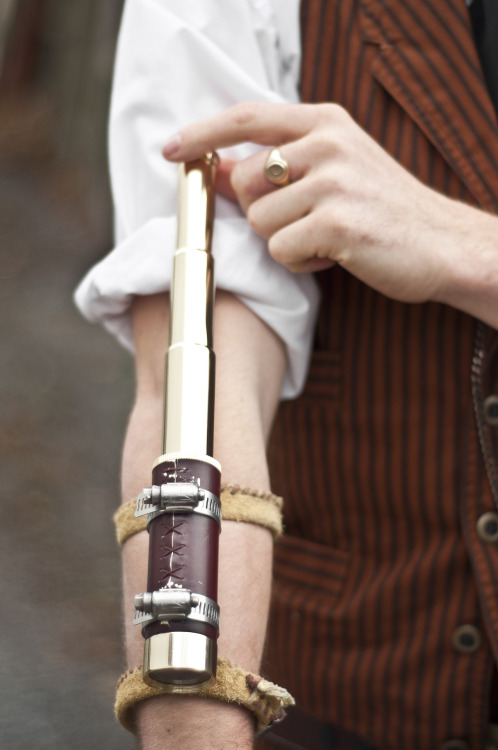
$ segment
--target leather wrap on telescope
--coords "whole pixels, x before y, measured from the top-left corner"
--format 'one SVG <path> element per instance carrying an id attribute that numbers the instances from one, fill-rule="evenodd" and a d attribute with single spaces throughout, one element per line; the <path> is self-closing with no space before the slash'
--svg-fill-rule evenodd
<path id="1" fill-rule="evenodd" d="M 152 520 L 149 527 L 149 558 L 147 591 L 153 592 L 165 587 L 189 589 L 193 594 L 202 594 L 217 602 L 219 525 L 213 518 L 193 512 L 175 512 L 163 513 Z M 162 462 L 153 469 L 153 485 L 173 483 L 193 483 L 219 497 L 220 493 L 220 473 L 216 467 L 200 460 L 188 459 L 175 459 Z M 167 630 L 199 633 L 213 639 L 217 638 L 216 629 L 205 623 L 181 620 L 170 621 L 168 625 L 156 622 L 144 627 L 145 639 Z"/>

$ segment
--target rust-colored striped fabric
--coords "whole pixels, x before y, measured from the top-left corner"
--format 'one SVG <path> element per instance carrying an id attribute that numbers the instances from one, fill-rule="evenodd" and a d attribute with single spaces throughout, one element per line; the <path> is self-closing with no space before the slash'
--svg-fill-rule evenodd
<path id="1" fill-rule="evenodd" d="M 479 540 L 475 524 L 482 513 L 495 510 L 498 495 L 493 428 L 484 423 L 481 399 L 498 388 L 498 368 L 490 352 L 497 348 L 495 333 L 455 310 L 437 304 L 403 305 L 377 294 L 337 267 L 319 275 L 323 296 L 314 357 L 306 390 L 299 400 L 281 405 L 271 443 L 270 460 L 274 491 L 286 497 L 286 536 L 276 548 L 275 581 L 267 661 L 267 674 L 291 691 L 302 709 L 359 735 L 379 750 L 435 750 L 452 739 L 469 744 L 455 747 L 484 748 L 493 663 L 498 654 L 498 546 Z M 302 9 L 303 45 L 302 99 L 339 102 L 401 163 L 437 190 L 492 211 L 498 210 L 498 132 L 494 111 L 484 85 L 464 0 L 306 0 Z M 454 631 L 463 624 L 476 627 L 483 642 L 473 653 L 463 653 L 453 644 Z"/>

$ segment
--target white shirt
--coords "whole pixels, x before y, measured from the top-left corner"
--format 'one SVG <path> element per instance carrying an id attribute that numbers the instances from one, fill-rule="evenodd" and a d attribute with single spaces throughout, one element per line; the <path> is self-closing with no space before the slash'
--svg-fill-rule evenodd
<path id="1" fill-rule="evenodd" d="M 160 150 L 168 138 L 183 126 L 221 111 L 239 101 L 296 102 L 300 60 L 299 29 L 299 0 L 127 0 L 118 39 L 109 127 L 110 170 L 115 213 L 115 248 L 100 262 L 92 267 L 74 294 L 78 307 L 91 322 L 102 322 L 127 348 L 134 349 L 129 309 L 133 296 L 154 294 L 168 289 L 176 240 L 177 167 L 165 161 Z M 286 345 L 289 360 L 281 397 L 290 398 L 298 394 L 305 380 L 318 302 L 317 287 L 311 275 L 295 275 L 271 259 L 264 241 L 253 233 L 239 208 L 222 197 L 217 197 L 213 245 L 216 285 L 235 294 L 279 335 Z M 244 158 L 260 148 L 251 144 L 244 144 L 220 152 L 234 159 Z"/>

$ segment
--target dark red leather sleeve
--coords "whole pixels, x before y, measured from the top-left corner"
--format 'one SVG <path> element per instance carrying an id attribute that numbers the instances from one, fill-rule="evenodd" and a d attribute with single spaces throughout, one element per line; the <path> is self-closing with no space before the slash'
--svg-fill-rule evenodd
<path id="1" fill-rule="evenodd" d="M 175 512 L 161 514 L 152 520 L 149 529 L 149 558 L 147 591 L 152 592 L 162 588 L 180 588 L 188 589 L 195 594 L 202 594 L 217 602 L 218 554 L 219 526 L 215 519 L 193 512 Z M 208 463 L 191 459 L 179 459 L 163 462 L 153 469 L 153 485 L 169 483 L 193 483 L 219 497 L 220 489 L 220 473 L 215 467 Z M 169 623 L 169 630 L 197 632 L 216 639 L 217 635 L 215 629 L 210 625 L 198 622 L 177 621 Z M 164 631 L 164 626 L 156 622 L 146 626 L 143 633 L 146 638 Z"/>

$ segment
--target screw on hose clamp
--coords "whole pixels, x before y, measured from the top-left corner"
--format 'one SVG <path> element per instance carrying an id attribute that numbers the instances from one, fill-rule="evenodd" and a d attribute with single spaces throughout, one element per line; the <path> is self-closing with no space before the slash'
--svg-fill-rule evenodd
<path id="1" fill-rule="evenodd" d="M 193 483 L 167 483 L 146 488 L 138 496 L 135 517 L 149 515 L 149 523 L 156 515 L 167 512 L 194 512 L 209 516 L 221 524 L 221 503 L 217 496 Z"/>
<path id="2" fill-rule="evenodd" d="M 147 592 L 136 595 L 134 600 L 136 612 L 151 615 L 158 618 L 184 619 L 191 611 L 193 606 L 197 605 L 197 600 L 192 594 L 190 590 L 180 590 L 162 589 L 151 593 Z"/>
<path id="3" fill-rule="evenodd" d="M 189 589 L 173 589 L 163 588 L 153 592 L 147 592 L 135 595 L 135 617 L 133 621 L 134 625 L 146 625 L 154 621 L 170 621 L 192 620 L 210 625 L 219 631 L 219 607 L 213 600 L 201 594 L 193 594 Z"/>
<path id="4" fill-rule="evenodd" d="M 197 506 L 203 495 L 203 491 L 196 484 L 190 483 L 174 483 L 170 484 L 154 485 L 149 488 L 144 488 L 143 492 L 137 497 L 137 508 L 135 514 L 136 517 L 156 511 L 159 509 L 165 509 L 191 511 Z"/>

